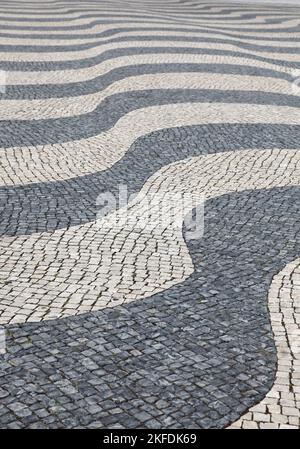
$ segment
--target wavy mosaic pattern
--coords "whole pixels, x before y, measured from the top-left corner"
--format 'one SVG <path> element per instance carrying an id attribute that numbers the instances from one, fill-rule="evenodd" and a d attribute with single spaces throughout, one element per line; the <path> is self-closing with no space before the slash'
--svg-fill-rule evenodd
<path id="1" fill-rule="evenodd" d="M 0 69 L 6 84 L 0 96 L 0 330 L 6 345 L 0 349 L 0 428 L 138 428 L 300 428 L 299 304 L 300 94 L 300 7 L 232 2 L 177 1 L 97 1 L 67 1 L 38 2 L 5 1 L 0 4 Z M 130 199 L 127 207 L 119 204 L 100 217 L 103 194 L 118 195 L 120 186 L 125 186 Z M 200 210 L 204 200 L 204 234 L 190 237 L 189 218 Z M 177 199 L 189 198 L 183 205 Z"/>
<path id="2" fill-rule="evenodd" d="M 292 425 L 298 426 L 299 404 L 299 356 L 300 352 L 299 339 L 299 292 L 300 258 L 286 266 L 278 275 L 274 276 L 269 293 L 269 308 L 276 345 L 279 357 L 276 379 L 272 388 L 261 402 L 253 407 L 239 420 L 231 425 L 231 428 L 259 428 L 269 429 L 288 428 Z"/>

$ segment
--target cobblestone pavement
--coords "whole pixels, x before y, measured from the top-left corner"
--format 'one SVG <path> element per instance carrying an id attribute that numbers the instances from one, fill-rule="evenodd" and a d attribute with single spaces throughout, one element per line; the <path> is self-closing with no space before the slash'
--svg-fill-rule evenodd
<path id="1" fill-rule="evenodd" d="M 68 1 L 36 2 L 10 0 L 0 4 L 0 326 L 0 428 L 300 428 L 300 108 L 300 7 L 249 2 L 157 1 Z M 117 204 L 100 216 L 108 196 L 116 198 L 124 185 L 130 202 Z M 202 217 L 204 203 L 204 232 L 194 233 L 192 217 Z"/>

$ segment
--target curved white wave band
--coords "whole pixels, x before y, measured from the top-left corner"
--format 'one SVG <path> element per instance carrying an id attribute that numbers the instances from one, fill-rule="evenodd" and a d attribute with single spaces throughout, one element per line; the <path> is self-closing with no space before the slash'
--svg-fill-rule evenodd
<path id="1" fill-rule="evenodd" d="M 6 72 L 7 85 L 32 85 L 55 84 L 65 84 L 75 82 L 77 83 L 90 80 L 96 77 L 107 73 L 114 69 L 122 68 L 126 66 L 130 66 L 144 64 L 186 64 L 190 63 L 195 64 L 209 64 L 220 65 L 224 64 L 235 65 L 246 67 L 269 69 L 277 71 L 279 73 L 285 73 L 292 74 L 294 69 L 260 61 L 256 61 L 242 57 L 234 57 L 223 55 L 219 55 L 175 54 L 166 53 L 162 54 L 136 55 L 117 57 L 111 58 L 93 66 L 80 69 L 60 70 L 47 72 L 41 71 L 26 72 L 10 71 Z"/>
<path id="2" fill-rule="evenodd" d="M 108 19 L 118 20 L 131 19 L 153 21 L 153 22 L 163 20 L 167 23 L 170 21 L 181 23 L 207 24 L 207 22 L 221 26 L 225 23 L 234 28 L 244 25 L 248 27 L 253 27 L 263 23 L 268 28 L 274 28 L 274 25 L 266 23 L 266 19 L 272 18 L 272 14 L 267 16 L 256 14 L 255 18 L 236 18 L 228 14 L 217 17 L 213 15 L 204 17 L 200 15 L 196 16 L 192 13 L 181 13 L 180 15 L 162 12 L 140 10 L 136 8 L 126 11 L 121 8 L 101 13 L 101 17 L 93 16 L 92 14 L 87 17 L 80 17 L 83 15 L 79 13 L 79 17 L 65 17 L 65 22 L 69 22 L 70 30 L 75 26 L 88 25 L 99 19 Z M 298 25 L 300 18 L 296 18 L 291 14 L 283 14 L 279 17 L 282 18 L 282 22 L 275 25 L 279 28 L 285 28 Z M 13 17 L 0 18 L 0 26 L 5 25 L 20 26 L 20 21 L 17 17 Z M 43 21 L 41 26 L 48 27 L 46 26 L 61 28 L 66 26 L 60 21 L 50 20 L 48 21 Z M 41 23 L 39 19 L 31 15 L 30 17 L 32 20 L 24 22 L 26 26 L 35 27 L 40 27 Z M 273 18 L 279 18 L 276 13 Z"/>
<path id="3" fill-rule="evenodd" d="M 181 7 L 177 12 L 174 8 L 168 10 L 164 9 L 158 9 L 155 7 L 148 8 L 146 3 L 141 3 L 142 9 L 135 6 L 134 10 L 123 3 L 121 7 L 111 6 L 109 3 L 104 6 L 99 5 L 98 8 L 87 7 L 78 12 L 67 12 L 62 10 L 58 10 L 51 13 L 36 13 L 34 14 L 23 11 L 22 15 L 22 19 L 31 19 L 30 24 L 40 23 L 38 19 L 49 19 L 42 22 L 47 26 L 53 24 L 61 24 L 61 22 L 55 22 L 55 19 L 64 17 L 65 21 L 75 21 L 86 20 L 85 16 L 90 14 L 89 20 L 96 20 L 102 17 L 109 18 L 115 18 L 114 12 L 120 14 L 125 17 L 129 16 L 134 17 L 143 13 L 150 18 L 158 14 L 158 16 L 167 14 L 167 17 L 194 18 L 194 11 L 189 10 L 185 10 Z M 206 19 L 210 21 L 230 20 L 232 18 L 238 18 L 242 19 L 238 23 L 242 21 L 247 23 L 255 21 L 256 19 L 248 19 L 244 17 L 245 13 L 241 11 L 232 11 L 228 13 L 214 13 L 203 11 L 201 15 L 196 16 L 196 19 L 202 20 Z M 261 20 L 277 18 L 288 19 L 294 19 L 296 14 L 292 12 L 283 11 L 278 13 L 274 12 L 263 13 L 263 11 L 256 11 L 257 15 L 257 20 L 261 23 Z M 11 12 L 6 10 L 0 11 L 0 23 L 9 19 L 12 23 L 15 21 L 19 24 L 20 12 Z"/>
<path id="4" fill-rule="evenodd" d="M 64 179 L 86 175 L 109 168 L 122 158 L 136 139 L 148 133 L 166 128 L 204 124 L 243 123 L 281 124 L 300 125 L 300 108 L 282 106 L 223 103 L 183 103 L 177 104 L 142 108 L 131 112 L 120 118 L 114 127 L 96 136 L 69 142 L 28 147 L 2 148 L 0 152 L 1 174 L 0 185 L 24 184 L 34 182 Z"/>
<path id="5" fill-rule="evenodd" d="M 81 313 L 144 298 L 165 290 L 183 281 L 193 272 L 193 266 L 177 218 L 180 212 L 182 218 L 190 211 L 178 204 L 178 195 L 188 194 L 193 203 L 231 192 L 296 185 L 300 185 L 300 153 L 296 150 L 247 150 L 239 152 L 230 152 L 196 157 L 165 166 L 148 180 L 138 195 L 129 206 L 97 221 L 63 230 L 17 237 L 5 237 L 1 239 L 1 253 L 0 257 L 2 285 L 0 292 L 1 304 L 1 314 L 0 323 L 31 321 L 37 321 Z M 166 207 L 173 210 L 175 219 L 167 228 L 162 229 L 160 218 Z M 160 201 L 167 196 L 167 202 Z"/>
<path id="6" fill-rule="evenodd" d="M 273 279 L 269 290 L 268 303 L 270 316 L 274 339 L 277 351 L 278 363 L 275 381 L 270 391 L 262 401 L 253 407 L 237 421 L 227 428 L 231 429 L 242 428 L 246 429 L 299 428 L 300 368 L 300 317 L 299 313 L 300 303 L 300 258 L 288 264 Z"/>
<path id="7" fill-rule="evenodd" d="M 130 26 L 132 28 L 138 28 L 143 27 L 152 29 L 154 24 L 145 21 L 133 22 L 129 19 L 125 24 L 121 22 L 112 24 L 97 24 L 87 29 L 75 29 L 71 30 L 72 36 L 75 35 L 81 36 L 82 35 L 93 35 L 105 31 L 126 28 L 126 29 Z M 233 30 L 226 31 L 227 35 L 229 32 L 232 37 L 251 36 L 256 37 L 258 41 L 262 38 L 268 39 L 272 39 L 272 34 L 270 37 L 270 32 L 261 31 L 258 33 L 254 31 L 244 31 L 241 29 L 237 31 Z M 37 35 L 43 39 L 46 31 L 31 29 L 31 28 L 27 30 L 19 29 L 12 30 L 14 34 L 20 34 L 24 39 L 28 35 Z M 292 37 L 296 38 L 300 36 L 300 32 L 283 32 L 285 33 L 276 32 L 275 37 L 284 40 Z M 168 28 L 173 28 L 175 30 L 181 27 L 194 29 L 195 25 L 186 23 L 180 24 L 168 23 Z M 66 38 L 70 34 L 70 30 L 46 30 L 48 35 L 65 34 Z M 203 30 L 213 32 L 213 29 L 200 25 L 199 30 Z M 11 30 L 7 31 L 3 29 L 3 33 L 11 34 Z M 160 22 L 156 26 L 163 26 Z M 218 31 L 222 32 L 222 28 Z"/>
<path id="8" fill-rule="evenodd" d="M 51 39 L 41 36 L 39 39 L 27 37 L 23 35 L 19 38 L 11 37 L 1 37 L 1 43 L 9 45 L 30 45 L 37 46 L 41 45 L 58 46 L 75 45 L 84 43 L 88 44 L 95 43 L 104 44 L 112 39 L 120 39 L 130 37 L 140 37 L 152 36 L 154 41 L 157 36 L 164 37 L 172 36 L 173 38 L 187 36 L 187 30 L 181 31 L 179 27 L 170 26 L 175 29 L 172 31 L 150 30 L 118 32 L 110 37 L 105 37 L 83 38 L 79 37 L 70 39 Z M 291 49 L 299 48 L 299 42 L 295 41 L 296 42 L 291 41 L 285 42 L 281 40 L 266 40 L 260 39 L 256 41 L 238 36 L 229 36 L 223 32 L 217 35 L 217 39 L 225 39 L 233 42 L 234 43 L 246 43 L 254 45 L 263 49 L 264 46 L 274 47 L 274 50 L 279 47 L 284 47 L 288 51 Z M 198 38 L 216 38 L 216 33 L 205 33 L 200 30 L 197 33 L 189 30 L 188 36 Z"/>
<path id="9" fill-rule="evenodd" d="M 89 94 L 70 97 L 42 99 L 20 100 L 5 100 L 0 101 L 0 120 L 12 120 L 19 119 L 34 120 L 76 116 L 88 113 L 94 110 L 103 100 L 111 95 L 133 91 L 152 89 L 206 89 L 211 90 L 261 92 L 277 93 L 289 95 L 294 95 L 293 85 L 289 81 L 268 77 L 242 75 L 207 73 L 183 72 L 178 73 L 170 73 L 148 74 L 128 77 L 112 84 L 102 91 Z"/>
<path id="10" fill-rule="evenodd" d="M 300 62 L 300 54 L 281 53 L 243 49 L 231 44 L 214 43 L 198 42 L 168 41 L 164 43 L 160 40 L 154 40 L 149 41 L 140 41 L 130 42 L 130 47 L 127 42 L 120 42 L 104 44 L 88 49 L 75 51 L 61 52 L 57 51 L 49 52 L 0 52 L 0 60 L 14 62 L 57 62 L 83 60 L 99 56 L 108 50 L 137 48 L 159 48 L 167 50 L 171 48 L 187 48 L 220 51 L 226 51 L 237 52 L 246 55 L 252 55 L 279 61 L 298 63 Z"/>

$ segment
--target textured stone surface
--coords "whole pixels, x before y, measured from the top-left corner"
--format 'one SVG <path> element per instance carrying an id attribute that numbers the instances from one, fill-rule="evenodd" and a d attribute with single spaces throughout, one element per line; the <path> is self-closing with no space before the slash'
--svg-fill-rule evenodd
<path id="1" fill-rule="evenodd" d="M 267 308 L 267 295 L 272 276 L 288 262 L 299 256 L 299 228 L 293 227 L 299 212 L 299 188 L 292 187 L 226 195 L 209 201 L 206 207 L 206 229 L 205 238 L 187 243 L 195 268 L 194 274 L 183 283 L 150 298 L 94 313 L 41 324 L 15 325 L 8 328 L 7 354 L 4 359 L 2 389 L 9 394 L 4 405 L 6 423 L 14 422 L 16 418 L 8 405 L 17 401 L 31 417 L 17 417 L 20 424 L 28 426 L 36 422 L 51 427 L 68 425 L 67 419 L 73 419 L 71 426 L 106 426 L 118 424 L 124 427 L 149 426 L 154 418 L 158 427 L 223 427 L 240 416 L 250 405 L 262 399 L 272 386 L 276 368 L 276 357 Z M 41 421 L 34 409 L 47 413 Z M 149 414 L 143 419 L 142 410 Z M 218 220 L 221 213 L 224 221 Z"/>
<path id="2" fill-rule="evenodd" d="M 252 408 L 236 422 L 229 427 L 233 429 L 240 428 L 251 428 L 274 429 L 283 428 L 298 429 L 300 424 L 299 396 L 300 379 L 299 375 L 300 363 L 300 333 L 299 329 L 300 283 L 300 259 L 288 264 L 273 280 L 269 293 L 269 308 L 278 356 L 278 363 L 276 379 L 272 388 L 265 398 L 257 405 Z"/>
<path id="3" fill-rule="evenodd" d="M 6 2 L 0 5 L 0 69 L 6 71 L 0 95 L 0 428 L 300 428 L 299 306 L 300 118 L 299 112 L 300 8 L 292 6 L 194 2 L 115 2 L 98 0 L 92 3 Z M 118 204 L 101 219 L 99 195 L 108 192 L 116 197 L 124 184 L 130 197 L 128 208 Z M 190 212 L 197 213 L 205 200 L 204 232 L 191 239 Z M 182 207 L 181 198 L 189 199 Z"/>
<path id="4" fill-rule="evenodd" d="M 5 295 L 1 307 L 1 322 L 37 321 L 102 308 L 117 302 L 122 303 L 149 296 L 184 280 L 193 270 L 186 244 L 182 239 L 181 227 L 185 216 L 201 201 L 233 191 L 294 185 L 300 185 L 300 155 L 298 150 L 269 150 L 256 150 L 232 151 L 196 157 L 165 166 L 154 174 L 144 185 L 140 192 L 129 204 L 128 208 L 122 208 L 116 212 L 111 211 L 107 216 L 85 224 L 49 233 L 32 233 L 31 237 L 11 238 L 11 245 L 1 254 L 0 262 L 5 267 L 2 291 Z"/>

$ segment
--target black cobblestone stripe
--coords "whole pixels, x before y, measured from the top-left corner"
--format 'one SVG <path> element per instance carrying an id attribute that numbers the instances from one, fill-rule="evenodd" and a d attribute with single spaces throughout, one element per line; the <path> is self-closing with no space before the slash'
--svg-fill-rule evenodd
<path id="1" fill-rule="evenodd" d="M 16 186 L 0 187 L 0 214 L 1 218 L 0 231 L 1 235 L 20 235 L 66 228 L 95 220 L 99 208 L 96 204 L 97 195 L 108 191 L 117 196 L 120 184 L 126 184 L 129 195 L 136 193 L 141 189 L 149 177 L 162 167 L 173 162 L 196 156 L 221 152 L 248 149 L 298 149 L 300 138 L 300 126 L 279 125 L 235 124 L 214 124 L 165 129 L 147 135 L 140 138 L 134 143 L 121 160 L 107 170 L 72 179 Z"/>
<path id="2" fill-rule="evenodd" d="M 297 17 L 299 14 L 298 10 L 292 11 L 287 11 L 284 13 L 277 11 L 258 10 L 245 12 L 244 13 L 240 12 L 238 16 L 231 14 L 236 12 L 236 10 L 227 8 L 217 12 L 212 10 L 206 12 L 202 9 L 193 8 L 193 11 L 189 8 L 185 9 L 180 6 L 180 11 L 176 11 L 175 5 L 165 9 L 156 7 L 151 14 L 156 14 L 170 16 L 191 17 L 191 15 L 195 16 L 199 16 L 200 20 L 203 17 L 209 20 L 219 20 L 228 19 L 232 20 L 255 19 L 258 13 L 268 20 L 269 16 L 281 19 L 281 23 L 288 19 Z M 43 5 L 43 10 L 31 10 L 29 11 L 23 7 L 24 14 L 32 16 L 30 18 L 19 16 L 21 11 L 17 11 L 6 8 L 2 9 L 3 4 L 0 5 L 0 14 L 4 13 L 8 15 L 1 17 L 0 15 L 0 20 L 7 20 L 8 17 L 10 21 L 17 20 L 21 22 L 26 21 L 62 21 L 61 17 L 62 13 L 66 19 L 73 20 L 89 17 L 103 17 L 104 14 L 116 17 L 112 9 L 108 9 L 104 6 L 95 8 L 88 5 L 80 9 L 63 10 L 59 11 L 58 7 L 51 11 L 45 10 Z M 131 6 L 126 8 L 123 6 L 117 9 L 119 13 L 135 13 L 136 9 Z M 138 12 L 150 13 L 147 9 L 143 10 L 143 6 L 141 4 L 141 8 L 138 8 Z M 73 13 L 74 17 L 67 17 Z M 34 17 L 36 16 L 43 16 L 41 17 Z"/>
<path id="3" fill-rule="evenodd" d="M 7 354 L 1 357 L 0 396 L 0 427 L 41 427 L 45 428 L 72 427 L 100 427 L 195 428 L 224 427 L 236 419 L 251 406 L 263 398 L 273 384 L 276 367 L 276 356 L 267 308 L 267 293 L 273 275 L 299 255 L 299 188 L 289 187 L 229 194 L 210 200 L 206 205 L 206 227 L 204 237 L 198 241 L 186 241 L 196 269 L 194 274 L 183 283 L 157 295 L 124 306 L 60 320 L 35 324 L 15 325 L 7 327 Z"/>
<path id="4" fill-rule="evenodd" d="M 173 19 L 177 19 L 178 14 L 180 17 L 180 21 L 188 20 L 196 18 L 202 19 L 204 16 L 208 23 L 215 20 L 228 20 L 233 21 L 252 20 L 257 17 L 257 13 L 246 13 L 239 16 L 232 16 L 230 9 L 223 13 L 227 17 L 215 17 L 210 13 L 205 13 L 195 10 L 192 11 L 193 17 L 191 17 L 191 12 L 188 14 L 181 10 L 176 15 L 176 11 L 169 12 L 159 11 L 149 12 L 145 10 L 136 11 L 132 9 L 119 8 L 118 12 L 114 11 L 106 10 L 102 12 L 93 11 L 89 13 L 85 13 L 79 14 L 75 17 L 66 17 L 71 22 L 80 19 L 92 18 L 90 19 L 105 18 L 127 18 L 129 14 L 132 14 L 134 18 L 151 19 L 162 19 L 168 21 Z M 24 22 L 34 22 L 36 21 L 40 23 L 47 22 L 66 22 L 65 12 L 63 17 L 39 17 L 34 20 L 34 17 L 22 17 L 21 15 L 17 17 L 7 16 L 2 16 L 0 11 L 0 21 L 21 23 Z M 265 24 L 280 24 L 297 17 L 298 15 L 287 17 L 281 14 L 278 18 L 268 18 L 268 14 L 263 13 L 263 19 Z M 271 12 L 269 15 L 274 16 Z"/>
<path id="5" fill-rule="evenodd" d="M 71 227 L 94 222 L 100 206 L 96 206 L 97 195 L 108 191 L 117 196 L 120 184 L 126 184 L 129 196 L 139 192 L 153 174 L 169 164 L 200 155 L 239 151 L 243 162 L 243 150 L 255 149 L 258 155 L 265 149 L 299 149 L 300 126 L 284 124 L 211 124 L 169 128 L 150 133 L 137 139 L 120 159 L 106 170 L 92 173 L 64 180 L 56 180 L 65 174 L 63 158 L 44 168 L 33 160 L 44 149 L 36 145 L 55 144 L 54 153 L 56 158 L 61 144 L 68 142 L 68 151 L 75 140 L 83 139 L 96 136 L 112 128 L 120 118 L 133 111 L 157 105 L 177 105 L 179 113 L 182 103 L 212 103 L 217 113 L 221 104 L 276 105 L 285 122 L 284 106 L 299 108 L 299 97 L 291 85 L 291 95 L 270 92 L 227 90 L 198 89 L 153 89 L 117 93 L 105 98 L 91 113 L 83 113 L 78 96 L 99 92 L 116 81 L 143 74 L 197 72 L 207 78 L 210 73 L 269 77 L 293 82 L 298 75 L 292 69 L 300 69 L 299 48 L 289 48 L 289 42 L 299 42 L 300 8 L 246 7 L 222 4 L 220 12 L 214 11 L 215 4 L 198 4 L 179 0 L 164 4 L 158 1 L 125 3 L 96 0 L 88 2 L 47 2 L 43 18 L 43 4 L 4 1 L 0 6 L 1 40 L 0 70 L 29 72 L 40 71 L 51 81 L 52 71 L 62 71 L 55 79 L 62 80 L 63 71 L 90 68 L 94 79 L 83 82 L 36 85 L 9 85 L 0 100 L 25 99 L 22 107 L 30 107 L 33 99 L 74 97 L 78 115 L 49 119 L 0 121 L 0 163 L 4 182 L 24 182 L 24 185 L 0 186 L 0 231 L 3 254 L 1 269 L 2 298 L 0 309 L 2 323 L 59 316 L 55 308 L 57 282 L 62 284 L 71 271 L 73 278 L 67 278 L 72 291 L 66 297 L 75 301 L 70 314 L 92 309 L 96 300 L 98 309 L 107 305 L 112 307 L 75 316 L 36 323 L 4 325 L 0 330 L 6 337 L 6 354 L 0 349 L 0 428 L 112 428 L 222 428 L 235 421 L 268 393 L 273 384 L 278 367 L 276 350 L 268 309 L 268 291 L 274 275 L 300 255 L 300 187 L 280 187 L 229 193 L 206 201 L 204 236 L 196 240 L 188 240 L 187 228 L 183 225 L 183 260 L 187 262 L 189 251 L 192 261 L 188 279 L 178 270 L 180 283 L 153 296 L 151 288 L 144 292 L 135 275 L 134 288 L 123 290 L 136 293 L 122 296 L 123 305 L 115 306 L 113 294 L 106 303 L 96 292 L 91 306 L 76 308 L 92 301 L 74 293 L 82 281 L 82 262 L 95 267 L 81 250 L 91 244 L 92 253 L 100 248 L 92 232 L 73 234 Z M 216 64 L 164 64 L 164 55 L 211 55 Z M 97 77 L 98 65 L 124 56 L 133 63 Z M 284 163 L 270 180 L 263 180 L 263 186 L 293 182 L 284 178 Z M 109 297 L 115 277 L 114 267 L 110 265 L 106 292 Z M 193 42 L 211 42 L 220 49 L 190 48 Z M 54 181 L 30 183 L 40 175 L 33 170 L 45 168 L 45 177 Z M 39 61 L 50 57 L 49 52 L 65 52 L 61 61 Z M 45 113 L 58 103 L 45 101 L 38 113 Z M 25 44 L 9 45 L 8 37 L 22 38 Z M 127 47 L 111 49 L 99 54 L 106 43 Z M 138 64 L 135 55 L 149 57 L 149 64 Z M 8 11 L 23 7 L 30 18 Z M 59 259 L 67 262 L 73 257 L 77 262 L 72 270 Z M 166 47 L 142 48 L 156 40 Z M 73 256 L 72 249 L 80 237 L 82 246 Z M 158 30 L 171 31 L 172 36 L 155 36 Z M 273 70 L 256 67 L 257 64 L 273 63 Z M 83 51 L 82 59 L 72 59 L 71 52 Z M 169 278 L 162 259 L 160 276 Z M 151 64 L 151 55 L 157 55 L 162 64 Z M 109 238 L 99 236 L 100 245 L 109 244 Z M 153 236 L 154 245 L 160 246 L 159 232 Z M 129 269 L 139 270 L 139 263 L 129 262 Z M 62 233 L 70 246 L 60 247 Z M 130 31 L 138 32 L 138 36 L 117 36 Z M 249 185 L 261 186 L 258 175 Z M 101 280 L 93 272 L 87 281 Z M 239 58 L 239 64 L 230 65 L 231 57 Z M 97 56 L 85 57 L 84 49 L 100 49 L 85 53 Z M 223 44 L 235 46 L 235 50 L 225 50 Z M 62 45 L 54 45 L 54 39 L 63 39 Z M 185 37 L 176 36 L 177 31 L 185 31 Z M 24 52 L 24 57 L 17 58 L 15 52 Z M 108 41 L 89 42 L 98 37 Z M 189 36 L 189 32 L 200 32 L 199 36 Z M 77 24 L 81 17 L 89 23 Z M 26 236 L 47 231 L 46 235 Z M 271 45 L 278 40 L 285 46 Z M 69 17 L 73 10 L 79 17 Z M 259 15 L 263 23 L 254 21 Z M 235 189 L 234 176 L 230 188 Z M 220 59 L 229 64 L 217 64 Z M 23 163 L 27 173 L 21 173 Z M 7 276 L 13 266 L 13 276 Z M 59 13 L 64 6 L 68 11 Z"/>
<path id="6" fill-rule="evenodd" d="M 1 25 L 1 30 L 11 30 L 34 31 L 64 31 L 68 32 L 70 30 L 87 30 L 92 29 L 97 25 L 120 24 L 125 24 L 129 22 L 128 17 L 123 19 L 106 19 L 91 21 L 90 23 L 82 25 L 66 26 L 28 26 L 6 25 Z M 219 31 L 223 29 L 222 22 L 216 25 L 206 24 L 199 24 L 195 21 L 183 20 L 172 18 L 167 19 L 163 18 L 152 20 L 148 17 L 136 19 L 135 17 L 130 19 L 130 23 L 139 23 L 144 22 L 150 19 L 151 23 L 156 24 L 162 24 L 166 23 L 169 25 L 173 24 L 177 25 L 190 25 L 199 27 L 204 26 L 213 30 Z M 226 27 L 226 32 L 246 32 L 265 33 L 266 30 L 263 24 L 258 24 L 255 29 L 241 25 L 240 29 L 236 27 Z M 271 27 L 268 31 L 275 36 L 279 33 L 292 33 L 300 31 L 300 24 L 290 27 L 281 28 Z M 277 22 L 276 24 L 281 25 Z"/>
<path id="7" fill-rule="evenodd" d="M 137 36 L 125 36 L 108 39 L 104 42 L 80 43 L 70 45 L 32 45 L 0 44 L 0 52 L 7 52 L 11 53 L 18 52 L 38 52 L 42 53 L 55 52 L 66 52 L 66 61 L 68 58 L 68 52 L 80 51 L 98 47 L 100 52 L 102 44 L 103 45 L 115 43 L 132 42 L 138 41 L 139 42 L 159 41 L 166 42 L 191 42 L 223 44 L 228 44 L 236 47 L 239 49 L 244 49 L 259 52 L 273 52 L 285 54 L 299 54 L 299 48 L 269 46 L 265 44 L 258 44 L 239 42 L 238 38 L 234 41 L 230 39 L 222 38 L 199 37 L 195 36 L 176 36 L 176 31 L 173 30 L 174 35 L 170 36 L 155 36 L 154 34 L 151 36 L 143 36 L 142 34 Z"/>
<path id="8" fill-rule="evenodd" d="M 153 23 L 179 24 L 183 25 L 185 24 L 197 26 L 203 26 L 203 23 L 197 21 L 197 19 L 188 18 L 172 16 L 171 14 L 152 15 L 134 14 L 134 16 L 122 16 L 117 13 L 113 14 L 114 18 L 105 18 L 93 20 L 93 15 L 91 18 L 91 22 L 83 24 L 50 26 L 48 25 L 28 25 L 6 24 L 1 25 L 2 30 L 16 30 L 55 31 L 62 31 L 75 30 L 90 29 L 99 24 L 125 23 L 129 21 L 138 23 L 149 20 Z M 286 32 L 290 33 L 299 31 L 300 27 L 300 24 L 293 27 L 276 28 L 276 26 L 269 29 L 270 33 Z M 247 32 L 252 32 L 253 28 L 247 28 L 248 22 L 239 24 L 241 28 L 235 28 L 234 23 L 232 28 L 226 26 L 227 30 Z M 265 24 L 270 24 L 279 25 L 292 19 L 283 20 L 279 18 L 277 19 L 266 19 Z M 264 23 L 258 23 L 254 33 L 266 32 L 265 31 Z M 217 29 L 222 29 L 222 23 L 218 23 L 214 25 L 207 23 L 205 26 Z"/>
<path id="9" fill-rule="evenodd" d="M 212 11 L 216 4 L 209 4 L 209 2 L 198 3 L 196 2 L 177 0 L 179 1 L 167 2 L 166 4 L 151 2 L 149 3 L 156 9 L 162 10 L 179 7 L 183 9 L 186 7 L 187 11 L 191 12 L 191 8 L 196 11 L 198 10 L 203 11 Z M 45 10 L 52 10 L 57 11 L 63 8 L 66 13 L 71 10 L 67 8 L 75 7 L 78 8 L 83 6 L 81 2 L 72 2 L 50 1 L 43 5 L 43 15 Z M 282 12 L 282 8 L 277 4 L 271 5 L 267 3 L 260 4 L 248 4 L 242 5 L 244 10 L 255 10 L 257 13 L 262 12 Z M 9 7 L 12 12 L 15 8 L 19 9 L 19 8 L 41 11 L 39 3 L 31 2 L 3 1 L 0 6 Z M 241 9 L 241 4 L 231 3 L 229 9 L 227 5 L 218 5 L 222 13 L 224 10 L 235 11 Z M 84 10 L 88 10 L 91 8 L 99 7 L 99 0 L 94 1 L 88 0 L 84 6 Z M 286 10 L 293 9 L 297 8 L 289 2 L 286 6 Z M 112 5 L 109 1 L 101 1 L 101 9 L 104 4 Z M 121 2 L 115 2 L 114 5 L 121 5 Z M 184 4 L 188 2 L 188 6 Z M 128 6 L 127 2 L 126 6 Z"/>
<path id="10" fill-rule="evenodd" d="M 109 37 L 119 33 L 124 33 L 132 31 L 139 32 L 143 35 L 143 31 L 149 31 L 150 29 L 143 26 L 127 27 L 126 26 L 121 28 L 114 28 L 97 33 L 93 32 L 86 34 L 71 34 L 70 32 L 59 34 L 60 33 L 48 34 L 44 32 L 40 34 L 34 34 L 26 33 L 26 38 L 31 39 L 50 39 L 63 39 L 67 40 L 78 39 L 85 39 L 83 40 L 91 39 Z M 155 26 L 151 27 L 151 31 L 155 32 L 158 31 L 164 31 L 193 33 L 210 34 L 212 33 L 217 36 L 219 35 L 236 38 L 238 41 L 239 37 L 237 34 L 227 32 L 225 28 L 223 31 L 212 30 L 203 29 L 198 27 L 192 28 L 193 27 L 185 28 L 183 26 L 177 25 L 176 27 L 160 26 Z M 257 41 L 264 40 L 272 42 L 274 40 L 284 42 L 296 42 L 300 41 L 300 38 L 286 35 L 285 37 L 273 35 L 261 36 L 246 35 L 243 33 L 240 38 L 250 40 Z M 4 37 L 20 38 L 20 33 L 0 33 L 0 37 Z"/>
<path id="11" fill-rule="evenodd" d="M 254 61 L 260 61 L 286 67 L 295 68 L 300 68 L 300 62 L 292 61 L 286 61 L 259 56 L 241 52 L 230 51 L 213 49 L 214 50 L 192 48 L 188 47 L 170 48 L 172 47 L 131 47 L 112 50 L 108 50 L 97 56 L 93 57 L 76 60 L 52 61 L 31 61 L 27 62 L 23 61 L 0 61 L 0 70 L 23 71 L 50 71 L 76 69 L 82 68 L 91 67 L 107 60 L 123 56 L 127 56 L 145 54 L 189 54 L 206 55 L 223 56 L 236 57 L 250 59 Z"/>
<path id="12" fill-rule="evenodd" d="M 74 97 L 99 92 L 103 90 L 114 82 L 122 80 L 128 77 L 148 74 L 167 73 L 177 73 L 190 72 L 227 74 L 236 75 L 270 77 L 276 79 L 283 79 L 291 82 L 295 78 L 287 73 L 277 71 L 253 66 L 247 66 L 231 64 L 179 63 L 169 63 L 167 64 L 140 64 L 124 66 L 112 70 L 108 73 L 83 82 L 73 82 L 64 84 L 20 85 L 10 85 L 6 86 L 4 99 L 34 99 L 51 98 Z"/>
<path id="13" fill-rule="evenodd" d="M 194 89 L 151 89 L 142 91 L 134 91 L 111 95 L 105 99 L 91 112 L 75 116 L 50 119 L 30 120 L 0 121 L 0 146 L 4 148 L 65 142 L 94 136 L 113 127 L 120 118 L 132 111 L 142 108 L 158 105 L 189 103 L 228 103 L 284 106 L 299 107 L 300 103 L 299 95 L 288 95 L 264 92 L 259 92 Z"/>

